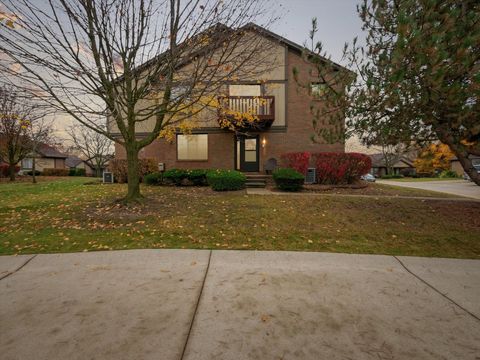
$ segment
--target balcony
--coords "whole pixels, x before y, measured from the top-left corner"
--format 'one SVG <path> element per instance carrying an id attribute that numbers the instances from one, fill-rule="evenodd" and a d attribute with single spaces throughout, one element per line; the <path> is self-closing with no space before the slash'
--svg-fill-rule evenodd
<path id="1" fill-rule="evenodd" d="M 228 129 L 235 131 L 262 131 L 268 129 L 272 124 L 275 119 L 275 111 L 274 96 L 223 96 L 219 98 L 218 121 L 221 128 Z"/>

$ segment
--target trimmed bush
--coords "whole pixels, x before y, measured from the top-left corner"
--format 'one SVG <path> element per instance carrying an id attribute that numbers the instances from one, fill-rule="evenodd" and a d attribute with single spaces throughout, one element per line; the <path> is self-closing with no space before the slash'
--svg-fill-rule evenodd
<path id="1" fill-rule="evenodd" d="M 191 183 L 192 185 L 197 186 L 206 186 L 208 185 L 207 180 L 207 173 L 210 171 L 206 169 L 193 169 L 191 170 L 187 170 L 187 178 Z"/>
<path id="2" fill-rule="evenodd" d="M 341 184 L 351 184 L 359 181 L 361 176 L 367 174 L 371 168 L 371 161 L 370 157 L 364 154 L 356 153 L 344 153 L 327 152 L 311 154 L 315 161 L 318 182 L 322 184 L 332 184 L 336 185 Z"/>
<path id="3" fill-rule="evenodd" d="M 304 181 L 304 175 L 297 171 L 293 169 L 289 168 L 281 168 L 273 172 L 273 178 L 275 182 L 277 187 L 281 190 L 288 191 L 299 191 L 302 189 Z"/>
<path id="4" fill-rule="evenodd" d="M 86 176 L 86 170 L 82 168 L 70 168 L 69 171 L 68 175 L 71 176 Z"/>
<path id="5" fill-rule="evenodd" d="M 183 169 L 177 169 L 173 168 L 168 170 L 163 173 L 163 176 L 164 180 L 177 186 L 181 186 L 185 183 L 184 182 L 188 177 L 188 171 Z"/>
<path id="6" fill-rule="evenodd" d="M 451 170 L 446 170 L 441 173 L 440 173 L 439 177 L 442 178 L 457 178 L 458 176 L 456 172 Z"/>
<path id="7" fill-rule="evenodd" d="M 42 175 L 42 172 L 38 170 L 35 170 L 35 176 L 39 176 Z M 27 175 L 32 176 L 33 176 L 33 170 L 31 170 L 24 173 Z"/>
<path id="8" fill-rule="evenodd" d="M 69 169 L 59 168 L 44 168 L 43 171 L 43 175 L 46 176 L 68 176 L 69 174 Z"/>
<path id="9" fill-rule="evenodd" d="M 280 156 L 282 164 L 284 167 L 293 169 L 300 173 L 305 175 L 307 171 L 310 162 L 311 154 L 308 152 L 294 152 L 290 153 L 285 153 Z"/>
<path id="10" fill-rule="evenodd" d="M 8 177 L 9 175 L 9 168 L 10 168 L 9 164 L 3 163 L 4 164 L 0 164 L 0 177 Z M 15 167 L 15 174 L 16 174 L 20 171 L 20 167 L 17 165 Z"/>
<path id="11" fill-rule="evenodd" d="M 122 183 L 128 182 L 128 168 L 126 159 L 113 159 L 109 161 L 109 170 L 114 174 L 114 178 L 117 182 Z M 158 166 L 156 160 L 147 158 L 148 159 L 139 159 L 139 174 L 141 181 L 146 174 L 152 173 L 158 171 Z"/>
<path id="12" fill-rule="evenodd" d="M 151 173 L 144 176 L 144 183 L 148 185 L 161 185 L 163 181 L 163 178 L 162 173 L 158 172 L 154 172 L 156 173 Z"/>
<path id="13" fill-rule="evenodd" d="M 220 191 L 239 190 L 245 187 L 246 178 L 245 174 L 235 170 L 222 170 L 218 169 L 209 171 L 206 176 L 208 183 L 214 191 Z"/>

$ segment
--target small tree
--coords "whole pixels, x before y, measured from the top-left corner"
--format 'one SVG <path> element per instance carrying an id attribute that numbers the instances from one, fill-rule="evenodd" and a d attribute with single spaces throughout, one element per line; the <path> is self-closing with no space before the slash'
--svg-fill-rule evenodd
<path id="1" fill-rule="evenodd" d="M 113 156 L 113 151 L 112 147 L 113 143 L 110 139 L 102 134 L 83 126 L 78 125 L 70 127 L 67 131 L 73 142 L 73 148 L 80 153 L 81 157 L 83 157 L 88 166 L 95 170 L 95 175 L 98 177 L 102 176 L 102 171 L 106 166 L 108 162 Z"/>
<path id="2" fill-rule="evenodd" d="M 417 173 L 421 173 L 433 175 L 435 174 L 435 171 L 440 171 L 449 170 L 451 166 L 450 162 L 454 155 L 454 154 L 447 145 L 440 143 L 435 143 L 427 146 L 421 150 L 417 158 L 414 163 Z"/>
<path id="3" fill-rule="evenodd" d="M 12 88 L 4 87 L 0 89 L 0 158 L 9 164 L 9 177 L 11 181 L 15 181 L 15 166 L 23 160 L 31 151 L 31 140 L 29 137 L 29 129 L 32 125 L 33 113 L 32 107 L 26 102 L 21 100 L 18 94 Z"/>
<path id="4" fill-rule="evenodd" d="M 367 32 L 367 42 L 364 48 L 353 46 L 346 52 L 347 58 L 359 74 L 358 81 L 349 91 L 350 102 L 348 112 L 351 119 L 349 123 L 362 138 L 369 138 L 371 131 L 382 127 L 399 143 L 416 143 L 423 145 L 439 140 L 450 148 L 458 158 L 464 169 L 476 184 L 480 186 L 480 177 L 471 162 L 470 155 L 480 155 L 480 78 L 479 74 L 480 54 L 480 2 L 472 0 L 425 1 L 421 0 L 385 1 L 371 1 L 363 0 L 359 12 L 364 28 Z"/>
<path id="5" fill-rule="evenodd" d="M 194 116 L 207 107 L 215 107 L 219 91 L 226 82 L 243 77 L 256 78 L 269 68 L 265 61 L 269 54 L 268 43 L 264 40 L 250 36 L 243 26 L 262 16 L 268 24 L 274 20 L 268 13 L 269 0 L 207 0 L 193 1 L 167 0 L 86 0 L 75 2 L 59 0 L 5 0 L 3 3 L 10 22 L 0 26 L 0 50 L 8 58 L 0 61 L 0 74 L 4 76 L 4 80 L 24 83 L 32 93 L 40 97 L 57 110 L 67 114 L 85 126 L 117 142 L 125 148 L 128 165 L 128 190 L 126 202 L 135 202 L 141 197 L 138 170 L 138 152 L 159 137 L 170 137 L 178 130 L 188 130 L 199 123 Z M 103 126 L 108 117 L 108 130 Z M 140 128 L 143 136 L 136 136 Z"/>

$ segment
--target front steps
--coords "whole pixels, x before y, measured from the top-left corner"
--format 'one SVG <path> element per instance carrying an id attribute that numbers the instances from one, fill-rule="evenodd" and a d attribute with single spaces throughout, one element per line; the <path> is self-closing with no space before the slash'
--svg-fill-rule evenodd
<path id="1" fill-rule="evenodd" d="M 271 176 L 272 175 L 258 174 L 251 174 L 247 173 L 246 176 L 246 187 L 249 188 L 265 188 L 267 184 L 267 182 Z"/>

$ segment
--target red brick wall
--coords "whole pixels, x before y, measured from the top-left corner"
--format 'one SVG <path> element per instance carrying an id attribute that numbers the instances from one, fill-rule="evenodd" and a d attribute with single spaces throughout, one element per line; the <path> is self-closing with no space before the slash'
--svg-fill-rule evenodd
<path id="1" fill-rule="evenodd" d="M 308 73 L 305 62 L 298 54 L 288 50 L 287 61 L 287 96 L 286 129 L 273 129 L 260 133 L 260 143 L 264 137 L 266 141 L 265 147 L 260 147 L 260 168 L 262 172 L 265 162 L 270 158 L 280 159 L 280 155 L 287 152 L 310 151 L 308 152 L 344 151 L 344 143 L 331 144 L 327 143 L 313 143 L 311 137 L 314 132 L 310 110 L 311 100 L 305 89 L 300 89 L 292 74 L 294 66 L 302 70 L 300 74 L 305 81 Z M 208 133 L 208 161 L 177 161 L 176 142 L 169 143 L 162 139 L 155 141 L 141 151 L 140 157 L 147 158 L 154 158 L 159 162 L 164 162 L 167 168 L 217 168 L 234 169 L 234 134 L 225 132 Z M 116 158 L 125 158 L 125 150 L 116 143 Z"/>
<path id="2" fill-rule="evenodd" d="M 232 133 L 225 132 L 223 133 L 208 133 L 208 161 L 178 161 L 177 156 L 176 141 L 170 143 L 163 139 L 155 140 L 153 143 L 142 149 L 139 155 L 142 158 L 153 158 L 160 162 L 165 163 L 166 169 L 175 168 L 211 168 L 234 169 L 234 137 Z M 126 159 L 125 149 L 121 146 L 115 143 L 115 155 L 117 158 Z"/>

